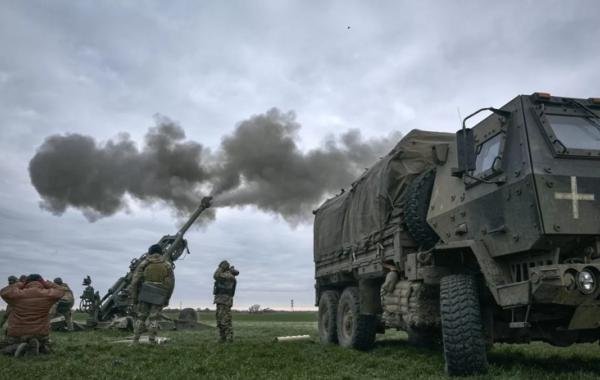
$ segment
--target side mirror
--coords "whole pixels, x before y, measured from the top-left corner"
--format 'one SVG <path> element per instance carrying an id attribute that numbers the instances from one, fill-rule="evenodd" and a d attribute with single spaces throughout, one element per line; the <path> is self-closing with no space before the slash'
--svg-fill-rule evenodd
<path id="1" fill-rule="evenodd" d="M 456 177 L 462 178 L 465 173 L 476 169 L 476 163 L 475 144 L 473 130 L 465 128 L 456 132 L 457 159 L 458 163 L 458 168 L 453 169 L 452 175 Z"/>
<path id="2" fill-rule="evenodd" d="M 486 111 L 492 112 L 503 118 L 511 117 L 511 112 L 491 107 L 482 108 L 464 118 L 462 124 L 462 129 L 456 132 L 457 144 L 457 154 L 458 168 L 453 168 L 452 173 L 453 176 L 461 178 L 468 172 L 476 169 L 476 164 L 475 143 L 472 129 L 466 128 L 466 121 L 481 112 Z"/>

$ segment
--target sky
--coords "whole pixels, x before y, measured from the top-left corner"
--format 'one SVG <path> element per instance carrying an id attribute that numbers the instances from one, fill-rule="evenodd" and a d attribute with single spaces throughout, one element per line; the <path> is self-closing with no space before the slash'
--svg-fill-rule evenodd
<path id="1" fill-rule="evenodd" d="M 323 146 L 328 137 L 355 128 L 366 138 L 379 138 L 416 129 L 453 132 L 460 127 L 459 117 L 482 107 L 503 105 L 516 96 L 544 90 L 558 96 L 600 97 L 600 22 L 600 3 L 594 0 L 558 1 L 234 1 L 172 2 L 150 1 L 82 1 L 4 1 L 0 3 L 0 189 L 0 282 L 12 274 L 39 273 L 50 279 L 59 276 L 81 295 L 81 280 L 88 274 L 102 295 L 127 269 L 130 262 L 163 236 L 176 232 L 179 221 L 165 205 L 129 201 L 128 209 L 91 223 L 75 208 L 57 216 L 40 207 L 41 198 L 31 183 L 27 166 L 47 135 L 77 133 L 105 142 L 124 132 L 140 145 L 156 114 L 167 116 L 183 128 L 187 138 L 214 150 L 242 121 L 276 107 L 284 112 L 293 111 L 300 126 L 298 146 L 305 151 Z M 214 221 L 187 234 L 191 254 L 176 263 L 176 287 L 170 306 L 212 307 L 212 274 L 221 259 L 228 259 L 240 272 L 234 308 L 244 309 L 253 304 L 274 308 L 289 308 L 292 298 L 297 309 L 314 306 L 314 277 L 311 222 L 289 224 L 281 217 L 249 207 L 219 208 Z"/>

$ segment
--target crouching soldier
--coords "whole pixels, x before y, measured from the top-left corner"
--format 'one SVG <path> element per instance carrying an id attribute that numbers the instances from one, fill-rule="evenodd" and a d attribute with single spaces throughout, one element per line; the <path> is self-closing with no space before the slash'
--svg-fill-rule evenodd
<path id="1" fill-rule="evenodd" d="M 150 342 L 155 344 L 161 310 L 168 304 L 174 288 L 174 276 L 172 264 L 162 256 L 163 252 L 161 245 L 155 244 L 150 247 L 148 251 L 148 257 L 142 261 L 136 269 L 133 276 L 130 291 L 134 304 L 137 309 L 137 318 L 134 324 L 134 337 L 133 342 L 138 344 L 144 325 L 148 319 L 149 323 L 148 329 Z"/>
<path id="2" fill-rule="evenodd" d="M 44 281 L 40 275 L 32 274 L 26 277 L 26 282 L 18 282 L 0 290 L 0 297 L 12 308 L 9 317 L 7 335 L 5 340 L 0 347 L 4 353 L 22 356 L 28 351 L 35 355 L 39 353 L 49 353 L 49 337 L 50 325 L 49 312 L 52 306 L 64 295 L 64 291 L 52 282 Z"/>
<path id="3" fill-rule="evenodd" d="M 235 277 L 240 273 L 225 260 L 220 263 L 214 274 L 215 281 L 213 290 L 214 298 L 214 302 L 216 305 L 216 316 L 217 326 L 219 330 L 219 342 L 233 342 L 233 332 L 231 310 L 237 282 Z"/>
<path id="4" fill-rule="evenodd" d="M 52 318 L 59 316 L 63 316 L 68 330 L 73 332 L 72 309 L 74 302 L 74 296 L 68 284 L 64 283 L 60 277 L 56 277 L 53 282 L 59 287 L 62 288 L 65 292 L 64 296 L 55 304 L 51 310 L 50 314 Z"/>

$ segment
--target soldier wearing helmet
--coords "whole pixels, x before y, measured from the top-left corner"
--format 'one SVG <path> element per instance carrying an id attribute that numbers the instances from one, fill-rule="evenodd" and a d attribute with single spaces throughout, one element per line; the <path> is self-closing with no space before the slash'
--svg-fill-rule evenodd
<path id="1" fill-rule="evenodd" d="M 134 305 L 137 309 L 137 318 L 134 324 L 134 337 L 133 342 L 138 343 L 141 335 L 142 329 L 147 320 L 149 320 L 149 339 L 151 343 L 155 343 L 157 334 L 159 317 L 163 307 L 167 306 L 174 288 L 174 277 L 173 266 L 168 260 L 163 257 L 163 250 L 160 245 L 156 244 L 149 247 L 148 251 L 148 255 L 137 267 L 134 272 L 131 284 L 130 291 Z"/>
<path id="2" fill-rule="evenodd" d="M 73 331 L 72 308 L 74 304 L 74 296 L 71 289 L 67 284 L 63 282 L 62 278 L 58 277 L 53 280 L 53 283 L 65 291 L 64 295 L 53 307 L 50 312 L 51 318 L 60 317 L 60 316 L 64 317 L 65 321 L 68 331 Z"/>
<path id="3" fill-rule="evenodd" d="M 237 282 L 236 277 L 240 273 L 234 267 L 230 265 L 228 261 L 222 260 L 214 274 L 214 280 L 215 280 L 213 292 L 214 296 L 214 302 L 216 305 L 216 316 L 217 326 L 219 330 L 219 342 L 233 342 L 233 332 L 231 310 Z"/>

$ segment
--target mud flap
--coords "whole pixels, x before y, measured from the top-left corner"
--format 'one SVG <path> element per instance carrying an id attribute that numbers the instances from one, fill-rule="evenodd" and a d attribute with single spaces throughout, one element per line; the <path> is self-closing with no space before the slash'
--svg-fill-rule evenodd
<path id="1" fill-rule="evenodd" d="M 596 304 L 583 304 L 578 306 L 569 324 L 568 329 L 570 330 L 591 329 L 595 329 L 600 327 L 600 305 Z"/>

